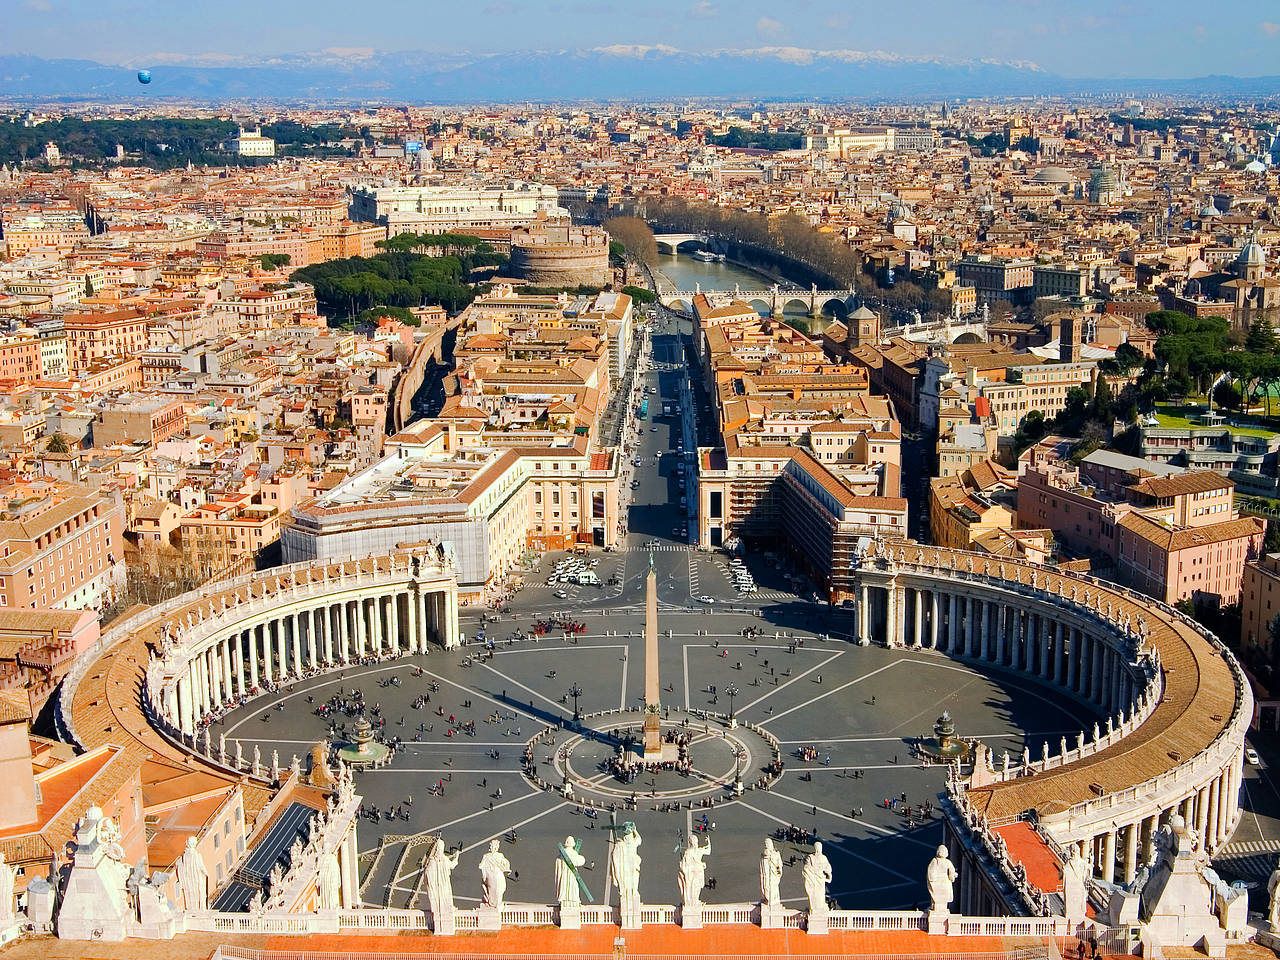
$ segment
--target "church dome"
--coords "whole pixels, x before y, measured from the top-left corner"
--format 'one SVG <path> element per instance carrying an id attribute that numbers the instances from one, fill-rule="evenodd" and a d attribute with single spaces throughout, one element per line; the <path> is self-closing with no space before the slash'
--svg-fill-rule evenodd
<path id="1" fill-rule="evenodd" d="M 1036 172 L 1031 179 L 1034 183 L 1055 184 L 1069 184 L 1072 179 L 1071 174 L 1061 166 L 1053 165 L 1047 165 Z"/>
<path id="2" fill-rule="evenodd" d="M 1242 247 L 1235 261 L 1236 265 L 1248 267 L 1263 267 L 1265 263 L 1265 251 L 1252 234 Z"/>
<path id="3" fill-rule="evenodd" d="M 1093 171 L 1090 178 L 1090 190 L 1096 192 L 1110 192 L 1119 190 L 1119 182 L 1114 171 L 1106 167 L 1101 167 Z"/>
<path id="4" fill-rule="evenodd" d="M 1199 213 L 1200 219 L 1222 217 L 1222 213 L 1216 207 L 1212 199 L 1201 208 Z"/>

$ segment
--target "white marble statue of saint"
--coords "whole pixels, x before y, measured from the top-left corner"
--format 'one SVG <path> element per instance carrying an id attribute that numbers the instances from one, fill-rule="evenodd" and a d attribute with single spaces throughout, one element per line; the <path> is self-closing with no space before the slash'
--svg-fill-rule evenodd
<path id="1" fill-rule="evenodd" d="M 775 907 L 781 904 L 779 889 L 783 870 L 781 855 L 776 849 L 771 838 L 766 838 L 760 864 L 760 885 L 762 902 L 767 906 Z"/>
<path id="2" fill-rule="evenodd" d="M 458 863 L 459 853 L 450 854 L 446 852 L 444 840 L 437 838 L 423 868 L 425 872 L 428 897 L 433 917 L 451 916 L 453 911 L 453 896 L 451 878 L 451 873 Z"/>
<path id="3" fill-rule="evenodd" d="M 177 861 L 178 899 L 178 908 L 187 912 L 200 911 L 206 909 L 208 901 L 208 873 L 197 847 L 197 842 L 195 836 L 188 836 L 184 850 Z"/>
<path id="4" fill-rule="evenodd" d="M 1280 932 L 1280 860 L 1278 860 L 1277 867 L 1272 873 L 1268 881 L 1267 888 L 1270 899 L 1269 903 L 1268 918 L 1269 928 L 1272 933 Z"/>
<path id="5" fill-rule="evenodd" d="M 507 857 L 500 852 L 500 840 L 494 839 L 490 841 L 488 850 L 479 863 L 482 882 L 482 904 L 500 912 L 504 905 L 507 874 L 510 869 L 510 863 Z"/>
<path id="6" fill-rule="evenodd" d="M 931 900 L 931 912 L 948 914 L 950 904 L 954 897 L 954 882 L 957 876 L 956 870 L 948 857 L 948 851 L 946 845 L 940 845 L 937 849 L 935 857 L 929 863 L 926 876 L 928 890 Z"/>
<path id="7" fill-rule="evenodd" d="M 328 850 L 320 858 L 317 884 L 318 890 L 318 909 L 326 911 L 338 910 L 340 906 L 340 893 L 341 881 L 340 868 L 336 850 Z"/>
<path id="8" fill-rule="evenodd" d="M 565 840 L 558 854 L 555 864 L 554 876 L 558 903 L 563 906 L 580 904 L 580 889 L 577 871 L 586 863 L 585 857 L 577 850 L 577 842 L 571 834 Z"/>
<path id="9" fill-rule="evenodd" d="M 826 895 L 826 885 L 832 881 L 832 871 L 830 863 L 823 853 L 821 841 L 815 841 L 813 852 L 806 858 L 802 870 L 802 876 L 810 913 L 822 913 L 827 910 Z"/>
<path id="10" fill-rule="evenodd" d="M 619 893 L 619 903 L 623 916 L 638 913 L 640 906 L 638 887 L 642 859 L 639 855 L 638 849 L 642 841 L 638 832 L 633 824 L 628 824 L 615 841 L 610 855 L 612 876 Z"/>
<path id="11" fill-rule="evenodd" d="M 701 905 L 700 894 L 705 884 L 706 865 L 705 858 L 711 854 L 711 842 L 709 836 L 705 845 L 700 845 L 696 834 L 692 834 L 679 862 L 678 873 L 678 881 L 683 906 L 689 907 Z"/>

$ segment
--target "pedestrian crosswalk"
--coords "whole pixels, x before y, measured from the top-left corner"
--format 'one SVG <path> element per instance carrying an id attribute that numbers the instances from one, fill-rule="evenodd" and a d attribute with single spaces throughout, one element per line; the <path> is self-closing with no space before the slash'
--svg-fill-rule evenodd
<path id="1" fill-rule="evenodd" d="M 1267 878 L 1277 867 L 1277 859 L 1280 854 L 1280 840 L 1262 840 L 1231 843 L 1220 848 L 1213 860 L 1215 867 L 1221 872 L 1233 877 L 1259 880 Z"/>
<path id="2" fill-rule="evenodd" d="M 668 542 L 660 542 L 652 547 L 642 545 L 638 546 L 628 546 L 614 552 L 638 553 L 661 552 L 670 552 L 691 551 L 691 545 L 684 543 Z"/>

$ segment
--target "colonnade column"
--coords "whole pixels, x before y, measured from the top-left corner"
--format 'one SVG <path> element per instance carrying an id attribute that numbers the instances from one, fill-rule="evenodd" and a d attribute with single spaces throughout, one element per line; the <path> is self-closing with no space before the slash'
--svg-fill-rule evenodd
<path id="1" fill-rule="evenodd" d="M 301 623 L 301 614 L 296 612 L 289 616 L 291 635 L 291 642 L 294 673 L 300 676 L 303 672 L 302 649 L 300 629 Z"/>
<path id="2" fill-rule="evenodd" d="M 235 679 L 236 696 L 244 696 L 246 688 L 244 670 L 244 658 L 242 646 L 243 640 L 242 634 L 238 633 L 229 641 L 231 646 L 233 675 Z"/>
<path id="3" fill-rule="evenodd" d="M 923 642 L 923 600 L 922 591 L 918 588 L 914 588 L 914 613 L 913 636 L 914 640 L 913 645 L 917 648 L 921 647 Z"/>
<path id="4" fill-rule="evenodd" d="M 307 645 L 310 665 L 314 668 L 320 667 L 316 629 L 317 621 L 316 611 L 312 610 L 305 613 Z"/>
<path id="5" fill-rule="evenodd" d="M 359 906 L 359 889 L 356 880 L 356 861 L 357 857 L 355 831 L 352 827 L 338 847 L 338 852 L 341 882 L 341 901 L 344 908 L 351 909 Z"/>
<path id="6" fill-rule="evenodd" d="M 394 638 L 392 642 L 397 650 L 403 649 L 410 653 L 416 652 L 412 640 L 412 635 L 402 638 L 397 626 L 398 619 L 397 614 L 399 594 L 393 593 L 387 597 L 382 612 L 384 627 L 388 637 Z"/>
<path id="7" fill-rule="evenodd" d="M 343 663 L 349 663 L 349 636 L 347 603 L 342 602 L 335 605 L 335 609 L 338 622 L 339 660 Z"/>
<path id="8" fill-rule="evenodd" d="M 445 595 L 445 615 L 446 631 L 443 640 L 443 645 L 447 648 L 453 648 L 459 644 L 459 627 L 458 594 L 456 585 L 451 585 Z"/>
<path id="9" fill-rule="evenodd" d="M 1101 857 L 1102 879 L 1109 883 L 1113 883 L 1115 879 L 1115 843 L 1116 837 L 1115 830 L 1113 829 L 1103 834 L 1102 839 Z"/>
<path id="10" fill-rule="evenodd" d="M 251 627 L 243 633 L 247 639 L 247 653 L 249 661 L 250 679 L 250 685 L 253 689 L 259 686 L 259 658 L 256 641 L 256 628 Z"/>
<path id="11" fill-rule="evenodd" d="M 1125 846 L 1123 864 L 1123 882 L 1128 883 L 1134 879 L 1137 870 L 1140 824 L 1136 822 L 1125 827 Z"/>
<path id="12" fill-rule="evenodd" d="M 959 604 L 957 594 L 952 593 L 948 595 L 948 630 L 947 653 L 956 654 L 958 622 L 959 618 L 958 612 Z"/>
<path id="13" fill-rule="evenodd" d="M 190 671 L 179 675 L 177 686 L 177 705 L 178 713 L 176 721 L 177 727 L 184 733 L 190 733 L 194 731 Z"/>
<path id="14" fill-rule="evenodd" d="M 936 589 L 930 591 L 930 628 L 927 635 L 927 644 L 930 649 L 936 649 L 938 645 L 940 621 L 940 599 Z"/>

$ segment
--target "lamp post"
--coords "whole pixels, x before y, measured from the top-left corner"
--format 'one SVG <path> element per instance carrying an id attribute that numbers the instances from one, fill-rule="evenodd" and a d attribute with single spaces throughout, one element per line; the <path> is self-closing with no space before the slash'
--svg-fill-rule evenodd
<path id="1" fill-rule="evenodd" d="M 730 700 L 730 727 L 736 726 L 736 718 L 734 706 L 734 701 L 739 692 L 735 683 L 730 682 L 724 691 Z"/>
<path id="2" fill-rule="evenodd" d="M 578 701 L 583 691 L 575 681 L 569 689 L 568 694 L 573 698 L 574 704 L 574 714 L 573 718 L 576 723 L 580 720 L 580 714 L 578 705 Z"/>

